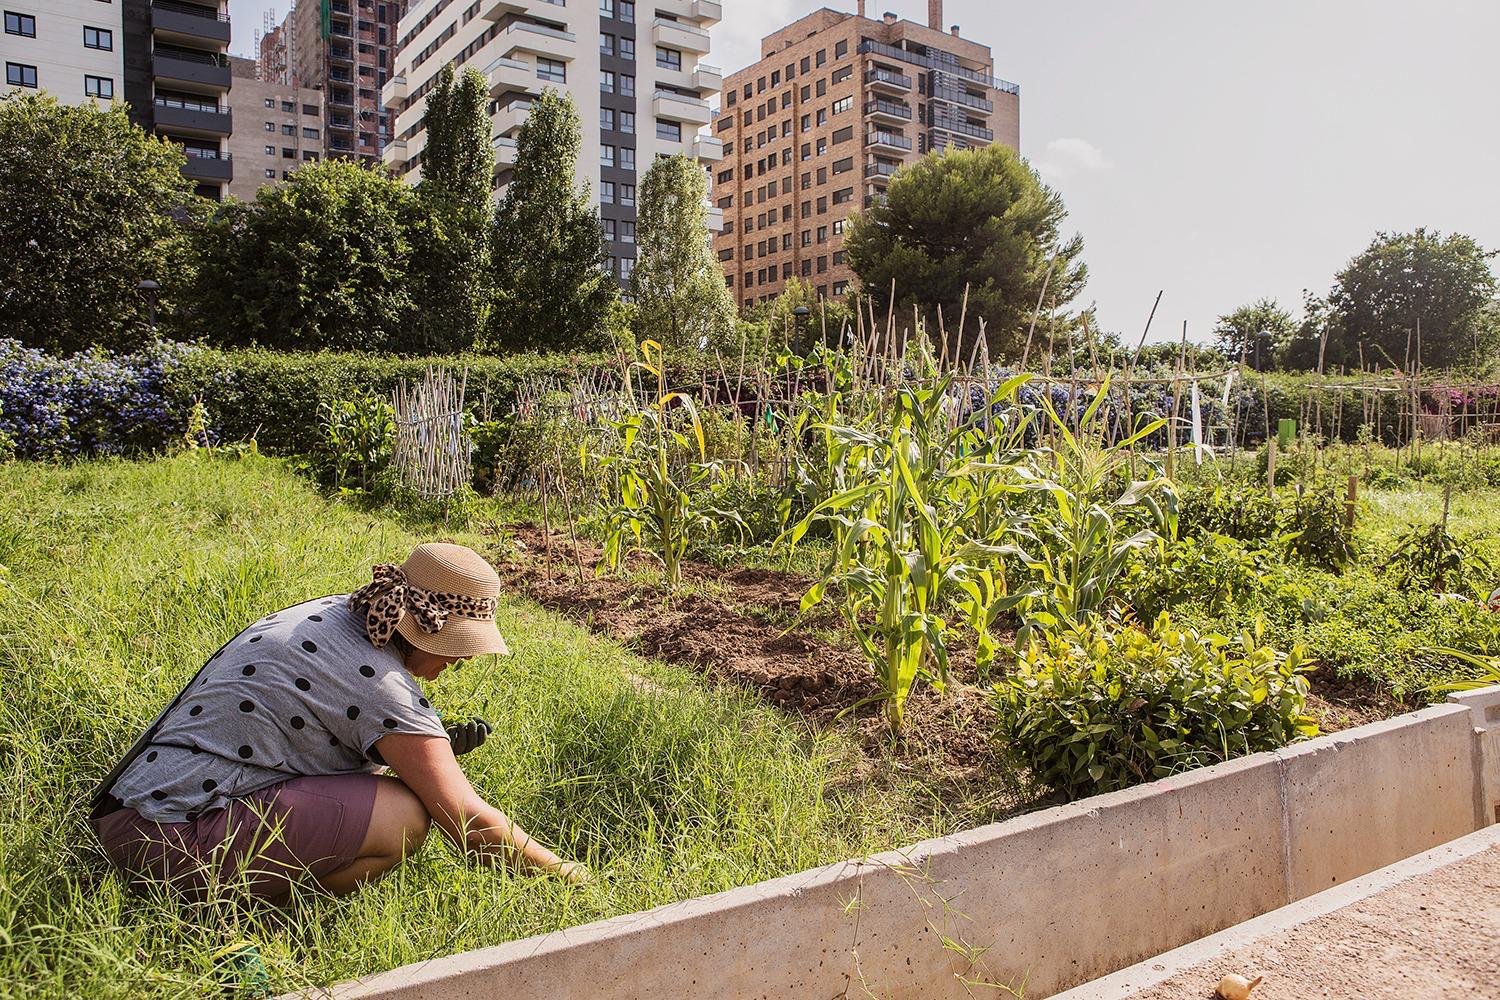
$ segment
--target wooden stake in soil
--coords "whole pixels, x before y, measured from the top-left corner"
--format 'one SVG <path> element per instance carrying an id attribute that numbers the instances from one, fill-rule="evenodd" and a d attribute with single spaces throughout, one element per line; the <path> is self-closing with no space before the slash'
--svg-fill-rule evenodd
<path id="1" fill-rule="evenodd" d="M 1345 514 L 1346 530 L 1352 536 L 1355 527 L 1358 492 L 1358 475 L 1350 474 L 1347 479 Z"/>
<path id="2" fill-rule="evenodd" d="M 1277 448 L 1277 440 L 1271 437 L 1267 443 L 1268 452 L 1267 469 L 1267 483 L 1268 493 L 1275 495 Z"/>

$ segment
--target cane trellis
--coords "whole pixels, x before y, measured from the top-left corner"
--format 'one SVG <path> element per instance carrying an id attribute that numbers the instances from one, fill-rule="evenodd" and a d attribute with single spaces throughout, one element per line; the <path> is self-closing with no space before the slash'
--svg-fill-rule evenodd
<path id="1" fill-rule="evenodd" d="M 465 424 L 464 399 L 468 373 L 466 368 L 458 380 L 446 368 L 429 368 L 421 382 L 412 387 L 402 378 L 392 394 L 397 427 L 393 463 L 402 486 L 424 497 L 439 498 L 451 497 L 470 483 L 473 443 Z"/>

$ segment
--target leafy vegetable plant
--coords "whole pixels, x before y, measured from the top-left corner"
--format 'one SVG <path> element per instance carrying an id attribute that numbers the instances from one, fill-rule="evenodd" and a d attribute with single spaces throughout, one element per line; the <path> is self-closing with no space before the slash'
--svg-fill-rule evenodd
<path id="1" fill-rule="evenodd" d="M 1301 650 L 1294 646 L 1286 655 L 1262 644 L 1258 628 L 1232 639 L 1179 628 L 1163 613 L 1150 631 L 1133 626 L 1113 631 L 1099 619 L 1052 631 L 1032 641 L 1023 651 L 1014 673 L 993 688 L 998 734 L 1039 780 L 1072 798 L 1118 789 L 1248 753 L 1277 748 L 1299 738 L 1317 735 L 1317 726 L 1304 709 L 1308 687 Z"/>

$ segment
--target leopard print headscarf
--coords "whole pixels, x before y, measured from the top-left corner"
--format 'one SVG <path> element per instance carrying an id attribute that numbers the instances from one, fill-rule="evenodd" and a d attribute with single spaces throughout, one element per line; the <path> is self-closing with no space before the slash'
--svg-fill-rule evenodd
<path id="1" fill-rule="evenodd" d="M 425 590 L 409 582 L 401 568 L 394 564 L 378 564 L 373 569 L 373 580 L 350 595 L 349 606 L 354 612 L 364 608 L 367 635 L 375 648 L 382 648 L 391 640 L 403 611 L 412 615 L 420 628 L 428 634 L 438 633 L 451 615 L 482 620 L 494 620 L 497 603 L 496 599 Z"/>

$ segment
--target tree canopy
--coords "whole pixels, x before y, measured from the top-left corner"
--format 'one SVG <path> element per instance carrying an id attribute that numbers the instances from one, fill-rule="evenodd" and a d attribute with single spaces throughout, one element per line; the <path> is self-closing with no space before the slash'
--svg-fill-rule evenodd
<path id="1" fill-rule="evenodd" d="M 704 341 L 721 345 L 735 327 L 735 307 L 709 240 L 706 173 L 696 162 L 680 155 L 658 159 L 647 172 L 640 185 L 637 223 L 638 259 L 629 285 L 637 307 L 637 337 L 654 339 L 670 347 L 696 348 Z"/>
<path id="2" fill-rule="evenodd" d="M 1428 368 L 1476 363 L 1495 356 L 1498 335 L 1489 310 L 1496 297 L 1496 280 L 1489 264 L 1496 254 L 1483 248 L 1469 236 L 1420 228 L 1410 233 L 1378 233 L 1370 245 L 1341 270 L 1327 299 L 1330 324 L 1326 363 L 1357 367 L 1362 350 L 1366 361 L 1408 367 L 1416 364 L 1420 347 L 1420 363 Z"/>
<path id="3" fill-rule="evenodd" d="M 1278 353 L 1295 335 L 1297 328 L 1292 316 L 1273 299 L 1264 297 L 1218 318 L 1213 331 L 1215 349 L 1225 357 L 1237 363 L 1243 361 L 1262 369 L 1272 366 Z"/>
<path id="4" fill-rule="evenodd" d="M 608 258 L 598 211 L 591 207 L 587 187 L 580 191 L 574 181 L 581 141 L 581 122 L 570 97 L 548 87 L 535 102 L 517 137 L 516 164 L 492 228 L 492 272 L 497 294 L 490 318 L 489 344 L 508 349 L 563 350 L 596 348 L 609 342 L 608 323 L 620 289 L 606 267 Z"/>
<path id="5" fill-rule="evenodd" d="M 852 218 L 846 242 L 850 262 L 880 315 L 887 310 L 894 285 L 897 313 L 911 317 L 914 307 L 934 330 L 939 306 L 949 333 L 955 332 L 968 288 L 966 338 L 976 335 L 980 317 L 986 321 L 992 352 L 1019 357 L 1025 329 L 1046 280 L 1048 305 L 1066 306 L 1080 293 L 1086 279 L 1081 236 L 1063 239 L 1059 232 L 1067 214 L 1060 195 L 1046 186 L 1013 149 L 997 143 L 984 148 L 931 154 L 895 173 L 884 197 Z"/>
<path id="6" fill-rule="evenodd" d="M 199 201 L 180 172 L 185 156 L 171 143 L 149 135 L 129 121 L 124 106 L 67 106 L 48 95 L 17 92 L 0 99 L 0 314 L 5 317 L 7 333 L 30 346 L 64 354 L 93 346 L 128 347 L 148 337 L 147 306 L 135 289 L 143 279 L 160 284 L 163 317 L 168 323 L 184 286 L 192 279 L 193 260 L 177 216 L 188 215 Z"/>

